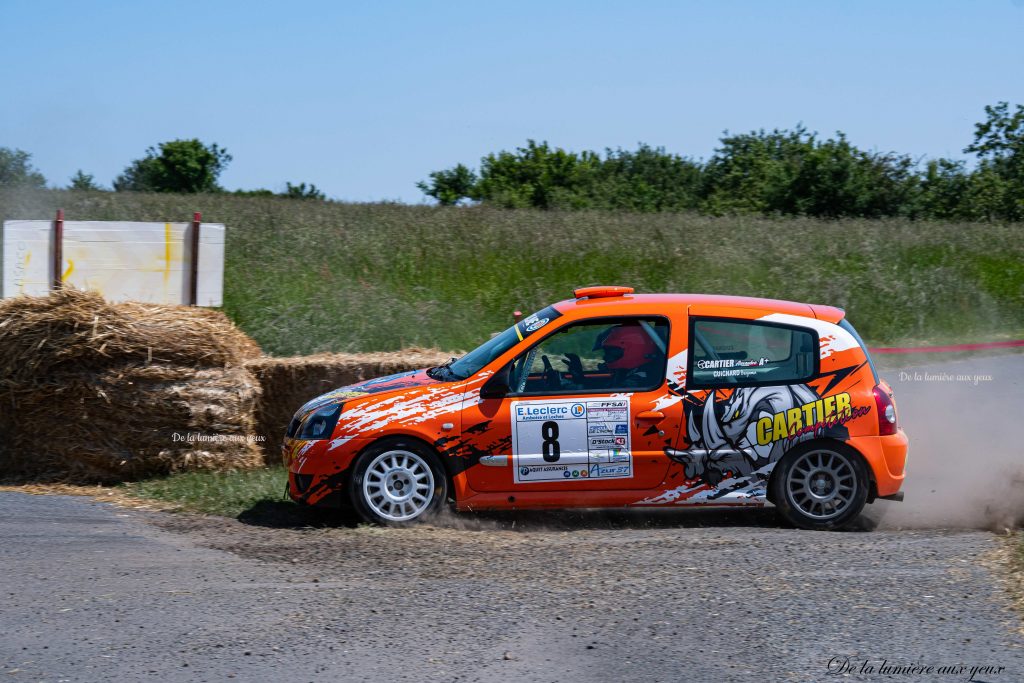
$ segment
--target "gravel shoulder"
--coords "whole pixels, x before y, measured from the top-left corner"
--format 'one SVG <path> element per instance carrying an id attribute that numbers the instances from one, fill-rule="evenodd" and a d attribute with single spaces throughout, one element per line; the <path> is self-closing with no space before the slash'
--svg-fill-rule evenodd
<path id="1" fill-rule="evenodd" d="M 1024 678 L 1024 651 L 1016 617 L 988 565 L 1000 540 L 988 532 L 927 530 L 824 533 L 777 528 L 771 513 L 694 511 L 503 515 L 451 519 L 438 526 L 413 529 L 273 527 L 274 509 L 255 510 L 248 523 L 220 518 L 122 509 L 82 498 L 1 493 L 0 498 L 4 609 L 0 651 L 9 680 L 224 680 L 405 680 L 526 681 L 825 680 L 831 657 L 877 662 L 1006 667 L 1002 674 L 974 680 L 1013 681 Z M 879 675 L 852 675 L 855 680 L 884 679 Z"/>

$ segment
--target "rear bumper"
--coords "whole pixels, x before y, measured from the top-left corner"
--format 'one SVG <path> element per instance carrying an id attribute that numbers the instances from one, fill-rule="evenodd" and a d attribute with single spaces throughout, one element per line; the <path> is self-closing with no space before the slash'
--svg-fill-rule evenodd
<path id="1" fill-rule="evenodd" d="M 909 440 L 903 430 L 898 430 L 896 434 L 884 436 L 864 436 L 851 438 L 849 443 L 862 454 L 870 467 L 876 486 L 877 498 L 888 498 L 899 492 L 904 482 Z"/>

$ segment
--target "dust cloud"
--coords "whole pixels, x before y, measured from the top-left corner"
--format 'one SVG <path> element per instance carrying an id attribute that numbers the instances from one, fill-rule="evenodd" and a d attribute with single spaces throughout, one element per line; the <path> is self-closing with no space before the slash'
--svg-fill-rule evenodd
<path id="1" fill-rule="evenodd" d="M 880 368 L 880 373 L 894 388 L 901 425 L 911 439 L 903 502 L 877 501 L 865 509 L 865 516 L 877 523 L 879 528 L 980 528 L 1000 530 L 1024 523 L 1024 411 L 1020 410 L 1024 393 L 1024 354 L 1014 354 L 901 367 Z"/>

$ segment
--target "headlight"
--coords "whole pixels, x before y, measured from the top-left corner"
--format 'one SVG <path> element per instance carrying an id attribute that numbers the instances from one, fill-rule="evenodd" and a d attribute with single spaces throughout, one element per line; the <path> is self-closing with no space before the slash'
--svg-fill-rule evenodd
<path id="1" fill-rule="evenodd" d="M 334 404 L 320 408 L 305 419 L 298 431 L 298 440 L 324 440 L 330 438 L 342 410 L 342 404 Z"/>

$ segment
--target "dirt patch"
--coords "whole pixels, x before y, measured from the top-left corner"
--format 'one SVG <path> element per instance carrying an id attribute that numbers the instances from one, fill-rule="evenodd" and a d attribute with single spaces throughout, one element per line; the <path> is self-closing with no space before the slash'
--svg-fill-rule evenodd
<path id="1" fill-rule="evenodd" d="M 1019 531 L 1007 533 L 998 536 L 999 541 L 995 549 L 990 555 L 982 560 L 983 564 L 989 567 L 1000 582 L 1009 596 L 1017 613 L 1023 619 L 1018 625 L 1018 631 L 1024 635 L 1024 535 Z"/>
<path id="2" fill-rule="evenodd" d="M 67 495 L 88 497 L 99 502 L 111 503 L 120 507 L 143 510 L 163 511 L 167 512 L 179 510 L 179 506 L 164 502 L 143 499 L 127 494 L 123 489 L 99 485 L 91 486 L 55 483 L 45 483 L 41 484 L 0 484 L 0 491 L 23 493 L 31 495 Z"/>

